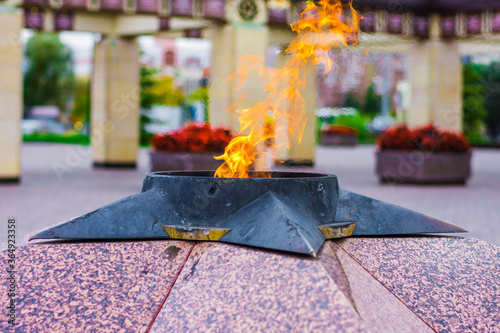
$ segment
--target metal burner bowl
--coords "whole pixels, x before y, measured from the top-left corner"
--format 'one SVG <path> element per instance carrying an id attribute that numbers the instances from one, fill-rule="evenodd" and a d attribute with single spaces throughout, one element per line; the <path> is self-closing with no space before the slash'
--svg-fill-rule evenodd
<path id="1" fill-rule="evenodd" d="M 250 173 L 251 178 L 214 178 L 214 171 L 173 171 L 169 172 L 158 172 L 148 173 L 144 181 L 142 192 L 146 192 L 152 189 L 160 193 L 164 198 L 175 210 L 181 220 L 211 225 L 221 225 L 221 220 L 231 215 L 259 198 L 268 201 L 267 197 L 273 197 L 288 203 L 297 209 L 312 216 L 321 223 L 326 223 L 334 221 L 338 199 L 339 187 L 337 177 L 333 175 L 312 173 L 278 172 L 270 172 L 270 178 L 254 178 L 262 173 L 254 172 Z M 257 207 L 261 202 L 253 204 Z"/>

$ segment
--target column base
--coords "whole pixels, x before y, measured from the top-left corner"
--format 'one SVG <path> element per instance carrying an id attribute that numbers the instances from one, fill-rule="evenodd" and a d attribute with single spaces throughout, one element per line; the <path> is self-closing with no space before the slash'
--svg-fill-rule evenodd
<path id="1" fill-rule="evenodd" d="M 0 184 L 20 184 L 21 182 L 21 177 L 12 177 L 4 178 L 0 177 Z"/>
<path id="2" fill-rule="evenodd" d="M 109 162 L 94 162 L 93 165 L 94 168 L 103 169 L 136 169 L 138 165 L 134 162 L 127 163 Z"/>

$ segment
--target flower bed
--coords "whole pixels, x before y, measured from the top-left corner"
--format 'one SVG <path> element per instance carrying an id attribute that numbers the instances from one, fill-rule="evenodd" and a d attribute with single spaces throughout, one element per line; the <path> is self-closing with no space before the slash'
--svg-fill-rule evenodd
<path id="1" fill-rule="evenodd" d="M 321 139 L 320 141 L 321 145 L 332 146 L 355 146 L 357 143 L 357 131 L 351 127 L 336 125 L 331 125 L 326 129 L 321 131 Z"/>
<path id="2" fill-rule="evenodd" d="M 222 154 L 227 144 L 229 143 L 233 136 L 230 130 L 224 127 L 217 127 L 213 128 L 208 124 L 191 124 L 180 129 L 166 133 L 159 133 L 154 135 L 151 143 L 152 149 L 150 153 L 151 167 L 151 171 L 188 170 L 215 170 L 224 162 L 219 160 L 215 160 L 213 156 Z"/>
<path id="3" fill-rule="evenodd" d="M 455 183 L 464 184 L 470 176 L 471 172 L 470 167 L 471 151 L 469 142 L 461 133 L 439 129 L 431 124 L 413 129 L 409 129 L 406 125 L 402 125 L 388 129 L 379 139 L 377 143 L 379 148 L 377 153 L 376 172 L 381 182 L 408 183 L 426 183 L 430 184 L 441 183 Z"/>

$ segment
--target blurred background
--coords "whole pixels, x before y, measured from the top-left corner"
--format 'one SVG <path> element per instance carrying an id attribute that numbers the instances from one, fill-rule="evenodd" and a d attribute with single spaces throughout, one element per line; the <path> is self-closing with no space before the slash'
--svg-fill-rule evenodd
<path id="1" fill-rule="evenodd" d="M 184 130 L 191 124 L 222 126 L 234 135 L 238 133 L 238 120 L 225 110 L 239 98 L 226 78 L 237 69 L 237 59 L 246 53 L 262 56 L 270 68 L 282 66 L 288 57 L 284 50 L 293 37 L 289 26 L 306 6 L 304 2 L 246 0 L 102 1 L 98 3 L 74 0 L 58 2 L 29 0 L 0 3 L 0 187 L 0 219 L 16 218 L 18 237 L 83 214 L 126 196 L 139 192 L 145 174 L 151 170 L 203 168 L 185 157 L 190 153 L 218 154 L 199 143 L 198 130 Z M 465 237 L 475 237 L 500 246 L 500 44 L 500 5 L 485 1 L 437 1 L 431 5 L 426 1 L 381 1 L 355 0 L 352 5 L 365 17 L 360 21 L 359 45 L 342 47 L 329 52 L 334 67 L 326 74 L 323 67 L 312 71 L 304 93 L 307 104 L 307 124 L 302 145 L 276 152 L 281 162 L 276 168 L 299 171 L 335 173 L 343 188 L 432 215 L 471 230 Z M 389 177 L 381 171 L 377 143 L 384 134 L 387 142 L 397 141 L 388 130 L 402 124 L 417 130 L 400 140 L 416 140 L 423 145 L 406 150 L 404 141 L 389 148 L 415 153 L 403 158 L 414 174 L 428 156 L 456 152 L 453 144 L 436 140 L 426 146 L 422 127 L 433 123 L 435 135 L 452 132 L 465 137 L 472 147 L 468 166 L 471 175 L 449 181 L 447 175 L 456 173 L 456 167 L 434 184 L 427 179 L 407 181 L 405 166 L 397 165 Z M 257 76 L 250 76 L 246 85 L 251 105 L 262 95 L 262 84 Z M 192 142 L 197 151 L 176 144 L 179 137 Z M 151 166 L 154 158 L 167 160 L 165 165 Z M 2 242 L 6 240 L 6 227 L 0 230 Z M 163 149 L 167 157 L 153 157 Z M 269 131 L 278 125 L 268 122 Z M 203 135 L 216 136 L 209 131 Z"/>

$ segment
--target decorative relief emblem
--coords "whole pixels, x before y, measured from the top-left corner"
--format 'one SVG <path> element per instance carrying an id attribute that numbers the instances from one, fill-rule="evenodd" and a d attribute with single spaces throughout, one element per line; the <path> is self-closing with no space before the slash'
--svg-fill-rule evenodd
<path id="1" fill-rule="evenodd" d="M 258 8 L 257 4 L 255 0 L 241 0 L 238 9 L 239 14 L 242 19 L 247 21 L 251 21 L 255 18 L 258 13 Z"/>

